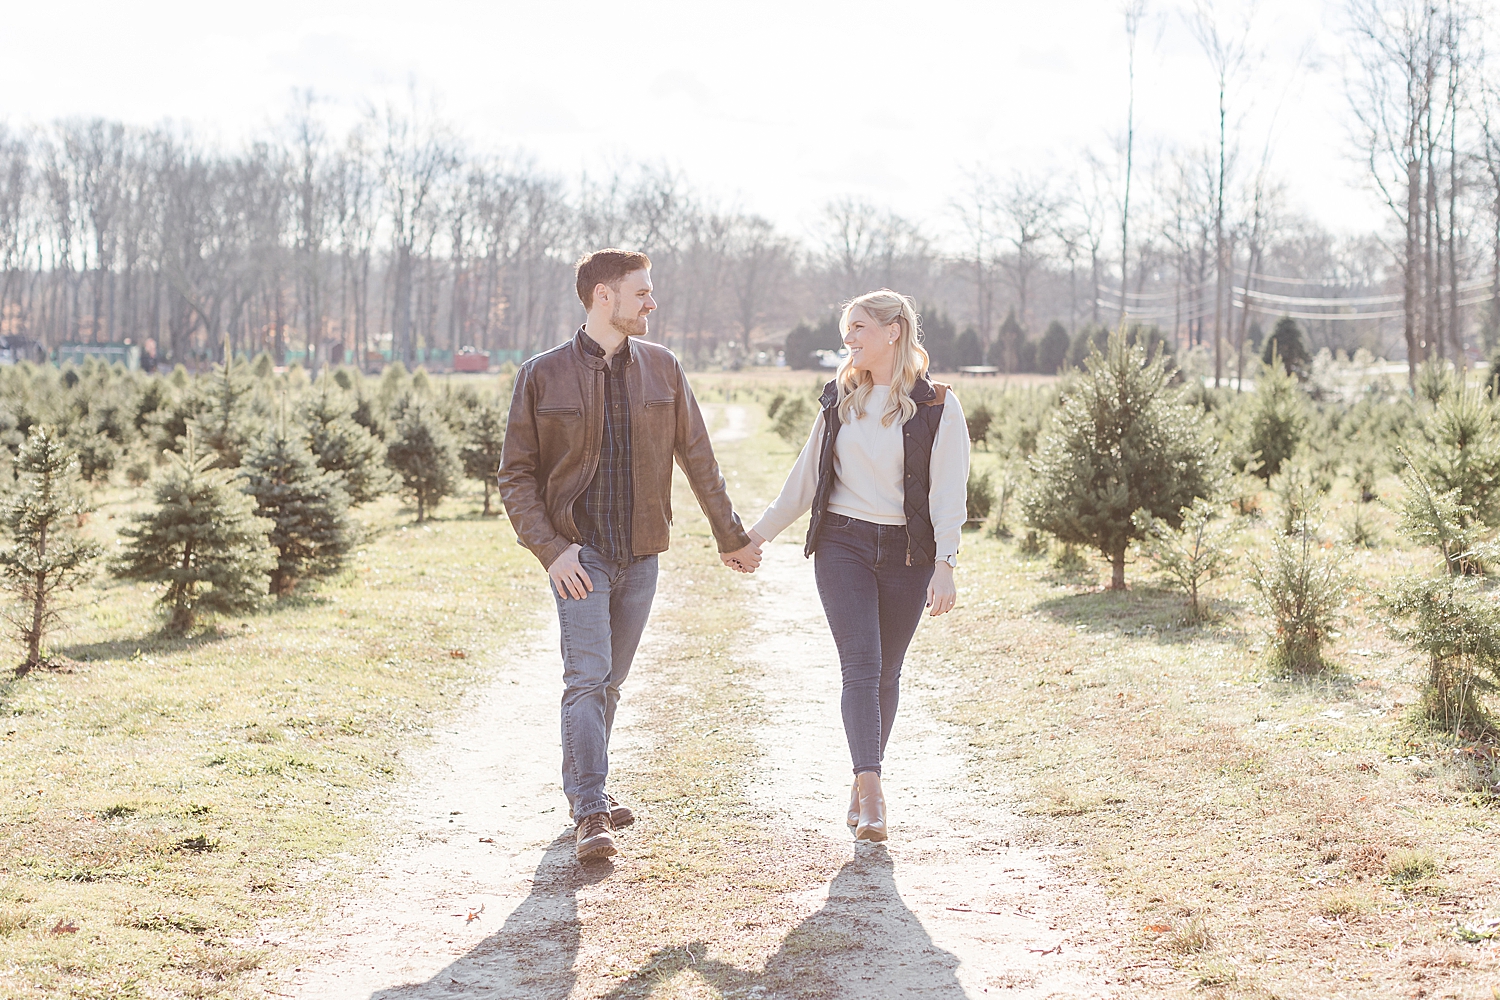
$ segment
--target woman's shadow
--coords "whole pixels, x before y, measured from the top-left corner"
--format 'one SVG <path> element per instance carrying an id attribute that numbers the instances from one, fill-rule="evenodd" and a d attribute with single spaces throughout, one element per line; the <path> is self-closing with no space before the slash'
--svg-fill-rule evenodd
<path id="1" fill-rule="evenodd" d="M 779 948 L 762 969 L 748 969 L 706 957 L 710 945 L 701 941 L 654 952 L 633 975 L 605 996 L 602 1000 L 633 1000 L 650 997 L 656 987 L 686 970 L 701 977 L 725 997 L 783 998 L 841 996 L 913 997 L 928 1000 L 965 1000 L 968 996 L 956 977 L 958 958 L 934 944 L 924 927 L 902 899 L 894 880 L 894 863 L 883 846 L 861 847 L 855 857 L 844 864 L 830 885 L 826 904 L 785 935 Z"/>
<path id="2" fill-rule="evenodd" d="M 834 877 L 825 905 L 791 930 L 763 968 L 745 968 L 707 956 L 711 945 L 701 940 L 655 950 L 634 972 L 600 1000 L 644 1000 L 667 981 L 682 973 L 700 976 L 724 996 L 766 998 L 846 996 L 919 997 L 929 1000 L 966 1000 L 968 996 L 956 977 L 957 957 L 937 947 L 901 897 L 895 882 L 893 861 L 883 846 L 862 846 Z M 579 949 L 580 929 L 576 900 L 577 890 L 610 877 L 610 865 L 578 866 L 574 860 L 572 837 L 561 837 L 550 846 L 536 872 L 532 893 L 498 932 L 424 983 L 377 991 L 370 1000 L 396 1000 L 453 995 L 468 986 L 499 990 L 498 996 L 543 1000 L 562 1000 L 571 994 L 577 978 L 574 968 Z"/>
<path id="3" fill-rule="evenodd" d="M 609 878 L 614 868 L 610 862 L 580 866 L 575 859 L 575 838 L 570 828 L 550 844 L 534 873 L 531 892 L 499 930 L 423 983 L 405 984 L 376 991 L 369 1000 L 403 1000 L 454 995 L 473 985 L 500 992 L 487 994 L 506 998 L 523 996 L 529 1000 L 564 1000 L 572 994 L 576 978 L 574 968 L 579 948 L 581 923 L 577 909 L 578 890 Z"/>

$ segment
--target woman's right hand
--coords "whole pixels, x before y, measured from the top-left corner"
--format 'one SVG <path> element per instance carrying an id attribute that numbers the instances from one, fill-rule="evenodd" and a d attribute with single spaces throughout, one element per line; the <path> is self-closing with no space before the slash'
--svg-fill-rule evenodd
<path id="1" fill-rule="evenodd" d="M 765 538 L 752 528 L 747 531 L 747 535 L 753 544 L 758 548 L 763 547 L 766 542 Z"/>

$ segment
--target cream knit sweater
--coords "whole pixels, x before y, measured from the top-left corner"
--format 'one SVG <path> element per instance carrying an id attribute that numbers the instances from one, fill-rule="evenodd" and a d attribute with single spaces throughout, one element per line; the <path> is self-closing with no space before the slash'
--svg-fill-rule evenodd
<path id="1" fill-rule="evenodd" d="M 874 386 L 864 415 L 841 427 L 834 448 L 835 479 L 827 510 L 876 524 L 905 525 L 904 510 L 904 449 L 901 423 L 885 426 L 880 422 L 891 387 Z M 948 393 L 932 451 L 929 502 L 938 559 L 958 553 L 962 526 L 966 518 L 969 440 L 963 412 L 955 393 Z M 754 530 L 769 541 L 811 508 L 816 488 L 823 418 L 820 411 L 810 435 L 780 493 L 754 526 Z"/>

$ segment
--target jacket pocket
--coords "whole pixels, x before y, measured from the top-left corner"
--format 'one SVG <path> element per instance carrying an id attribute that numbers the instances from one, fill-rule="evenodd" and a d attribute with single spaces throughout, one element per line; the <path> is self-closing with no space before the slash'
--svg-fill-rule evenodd
<path id="1" fill-rule="evenodd" d="M 581 415 L 581 408 L 577 406 L 559 405 L 544 405 L 536 407 L 536 414 L 539 416 L 577 416 Z"/>

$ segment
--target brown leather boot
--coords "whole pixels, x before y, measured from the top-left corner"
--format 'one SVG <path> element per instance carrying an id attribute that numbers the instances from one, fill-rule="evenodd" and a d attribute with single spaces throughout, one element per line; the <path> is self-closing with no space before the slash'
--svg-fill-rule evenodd
<path id="1" fill-rule="evenodd" d="M 578 862 L 602 860 L 615 855 L 617 851 L 612 834 L 609 812 L 598 812 L 582 818 L 576 825 L 576 844 L 575 851 Z"/>
<path id="2" fill-rule="evenodd" d="M 613 830 L 618 830 L 631 825 L 635 822 L 635 815 L 631 809 L 620 804 L 613 795 L 606 794 L 606 798 L 610 807 L 610 822 Z"/>
<path id="3" fill-rule="evenodd" d="M 855 831 L 855 839 L 873 842 L 884 842 L 887 838 L 887 827 L 885 802 L 881 785 L 881 775 L 877 772 L 870 771 L 857 774 L 856 783 L 859 800 L 859 821 Z"/>
<path id="4" fill-rule="evenodd" d="M 620 804 L 613 795 L 606 793 L 606 799 L 610 808 L 609 812 L 612 830 L 617 831 L 634 823 L 636 817 L 631 809 Z M 570 806 L 569 819 L 577 824 Z"/>
<path id="5" fill-rule="evenodd" d="M 851 796 L 847 818 L 847 825 L 852 829 L 857 828 L 859 823 L 859 794 L 857 778 L 851 787 Z"/>

